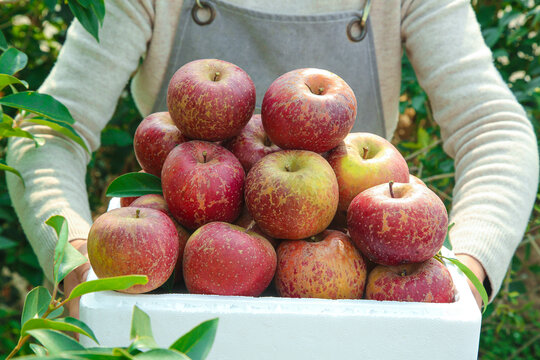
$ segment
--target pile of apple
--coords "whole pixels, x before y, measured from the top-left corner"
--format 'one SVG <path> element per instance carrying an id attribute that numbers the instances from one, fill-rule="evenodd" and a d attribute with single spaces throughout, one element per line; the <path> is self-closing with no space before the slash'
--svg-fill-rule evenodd
<path id="1" fill-rule="evenodd" d="M 189 293 L 258 296 L 274 282 L 279 296 L 445 302 L 455 299 L 452 279 L 447 269 L 433 257 L 442 248 L 449 219 L 443 202 L 418 179 L 410 176 L 406 161 L 393 145 L 381 137 L 367 133 L 350 133 L 356 117 L 357 103 L 352 90 L 343 79 L 325 70 L 307 68 L 288 72 L 274 81 L 264 95 L 260 115 L 254 115 L 255 88 L 250 76 L 236 65 L 216 59 L 192 61 L 180 68 L 170 80 L 167 97 L 168 112 L 152 113 L 139 124 L 134 139 L 135 154 L 143 171 L 160 177 L 164 194 L 122 199 L 122 207 L 103 214 L 94 223 L 88 237 L 88 252 L 91 264 L 98 277 L 137 274 L 147 275 L 150 282 L 127 289 L 133 294 L 157 289 L 173 275 L 178 283 L 183 281 Z"/>

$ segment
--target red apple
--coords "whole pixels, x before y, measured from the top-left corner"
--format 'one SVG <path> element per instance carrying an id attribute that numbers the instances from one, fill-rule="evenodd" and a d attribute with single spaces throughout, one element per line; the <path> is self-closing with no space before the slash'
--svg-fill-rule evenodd
<path id="1" fill-rule="evenodd" d="M 267 155 L 253 166 L 246 179 L 245 201 L 249 211 L 258 226 L 266 233 L 272 237 L 280 239 L 302 239 L 316 234 L 325 230 L 332 220 L 336 212 L 338 201 L 338 187 L 335 175 L 329 164 L 322 156 L 313 152 L 300 150 L 284 150 Z"/>
<path id="2" fill-rule="evenodd" d="M 246 173 L 248 173 L 252 166 L 259 160 L 270 153 L 281 150 L 279 147 L 272 143 L 266 134 L 262 125 L 261 115 L 256 113 L 238 135 L 230 140 L 225 146 L 227 148 L 239 159 Z"/>
<path id="3" fill-rule="evenodd" d="M 347 222 L 350 235 L 353 241 L 363 254 L 373 262 L 384 265 L 397 265 L 409 263 L 423 262 L 434 256 L 442 246 L 447 232 L 448 218 L 447 212 L 443 203 L 435 193 L 425 186 L 413 183 L 391 183 L 378 185 L 364 191 L 355 197 L 348 208 Z"/>
<path id="4" fill-rule="evenodd" d="M 182 262 L 184 249 L 187 241 L 190 235 L 172 216 L 169 210 L 165 200 L 162 195 L 156 194 L 148 194 L 140 197 L 133 201 L 130 206 L 135 207 L 145 208 L 149 208 L 161 211 L 170 217 L 177 231 L 178 235 L 179 249 L 179 253 L 178 258 L 175 269 L 175 282 L 178 282 L 182 278 L 181 274 L 182 270 Z"/>
<path id="5" fill-rule="evenodd" d="M 392 266 L 386 266 L 378 265 L 370 272 L 367 283 L 366 292 L 366 298 L 374 300 L 385 300 L 419 302 L 449 303 L 454 301 L 454 286 L 452 278 L 447 268 L 437 260 L 431 258 L 425 262 Z"/>
<path id="6" fill-rule="evenodd" d="M 409 176 L 409 183 L 415 183 L 425 186 L 427 185 L 419 178 L 411 174 Z"/>
<path id="7" fill-rule="evenodd" d="M 342 143 L 331 151 L 328 157 L 328 161 L 334 170 L 339 184 L 340 199 L 338 209 L 346 211 L 356 195 L 370 187 L 391 181 L 405 183 L 409 181 L 409 169 L 406 161 L 397 149 L 387 140 L 377 135 L 369 133 L 350 133 Z"/>
<path id="8" fill-rule="evenodd" d="M 289 240 L 281 242 L 277 251 L 278 262 L 275 281 L 278 292 L 282 297 L 342 299 L 360 299 L 363 295 L 366 278 L 366 265 L 360 253 L 355 247 L 349 237 L 340 231 L 328 230 L 304 240 Z"/>
<path id="9" fill-rule="evenodd" d="M 87 244 L 90 263 L 98 278 L 136 274 L 148 276 L 148 283 L 144 285 L 135 285 L 122 292 L 131 293 L 141 293 L 153 290 L 164 284 L 171 275 L 177 261 L 179 250 L 178 234 L 173 223 L 169 217 L 160 211 L 153 209 L 130 207 L 126 207 L 109 211 L 98 217 L 89 231 Z"/>
<path id="10" fill-rule="evenodd" d="M 212 222 L 201 227 L 191 235 L 187 243 L 184 254 L 183 267 L 184 280 L 189 293 L 228 295 L 258 296 L 267 288 L 274 275 L 276 267 L 276 253 L 271 244 L 261 236 L 236 225 L 220 222 Z"/>
<path id="11" fill-rule="evenodd" d="M 134 137 L 134 150 L 136 158 L 142 169 L 149 173 L 159 177 L 161 176 L 161 170 L 166 157 L 171 150 L 177 145 L 187 140 L 181 133 L 172 120 L 168 112 L 157 112 L 149 115 L 141 121 L 136 130 Z"/>
<path id="12" fill-rule="evenodd" d="M 207 223 L 214 221 L 232 222 L 239 216 L 243 203 L 243 193 L 245 176 L 243 168 L 237 158 L 228 150 L 218 145 L 202 141 L 191 141 L 179 145 L 172 150 L 165 161 L 162 173 L 162 182 L 163 194 L 172 215 L 179 223 L 189 229 L 195 229 Z"/>
<path id="13" fill-rule="evenodd" d="M 168 86 L 167 103 L 170 114 L 174 122 L 183 134 L 192 139 L 211 141 L 223 140 L 237 135 L 250 119 L 254 111 L 256 98 L 254 83 L 246 72 L 234 64 L 225 61 L 214 59 L 200 59 L 188 63 L 178 69 L 171 79 Z"/>
<path id="14" fill-rule="evenodd" d="M 283 149 L 300 149 L 323 153 L 335 147 L 342 141 L 352 128 L 355 121 L 357 104 L 353 91 L 345 81 L 338 76 L 326 70 L 308 68 L 294 70 L 284 74 L 275 80 L 269 87 L 264 96 L 261 111 L 263 126 L 272 142 Z"/>

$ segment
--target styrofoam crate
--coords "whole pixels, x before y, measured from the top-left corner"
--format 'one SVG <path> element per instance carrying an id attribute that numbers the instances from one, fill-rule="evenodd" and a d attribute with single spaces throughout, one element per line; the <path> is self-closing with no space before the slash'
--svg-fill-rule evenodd
<path id="1" fill-rule="evenodd" d="M 447 263 L 456 288 L 456 299 L 454 303 L 446 304 L 361 300 L 296 299 L 291 298 L 228 296 L 184 294 L 126 294 L 109 291 L 84 295 L 80 303 L 80 319 L 88 324 L 95 334 L 101 346 L 125 346 L 130 343 L 129 336 L 133 306 L 136 305 L 150 315 L 153 331 L 158 345 L 166 347 L 183 334 L 203 321 L 217 317 L 219 321 L 216 338 L 208 358 L 217 360 L 240 359 L 311 359 L 433 359 L 464 360 L 477 358 L 481 323 L 481 314 L 464 276 L 454 265 Z M 80 341 L 86 345 L 95 345 L 93 341 L 83 336 Z M 90 270 L 89 279 L 96 279 L 95 274 Z"/>

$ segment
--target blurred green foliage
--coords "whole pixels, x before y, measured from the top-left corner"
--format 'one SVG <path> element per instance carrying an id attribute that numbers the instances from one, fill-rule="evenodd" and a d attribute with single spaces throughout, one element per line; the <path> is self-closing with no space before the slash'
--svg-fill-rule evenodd
<path id="1" fill-rule="evenodd" d="M 525 236 L 513 259 L 512 266 L 498 296 L 488 308 L 484 317 L 480 345 L 480 358 L 485 359 L 536 359 L 540 357 L 540 243 L 540 199 L 539 195 Z M 493 51 L 494 63 L 526 111 L 540 140 L 540 48 L 538 43 L 540 26 L 540 6 L 533 0 L 490 1 L 472 0 L 487 44 Z M 29 55 L 29 65 L 17 75 L 29 82 L 29 89 L 37 89 L 51 69 L 66 35 L 67 27 L 73 18 L 67 5 L 54 0 L 28 0 L 0 4 L 0 27 L 10 44 Z M 439 130 L 432 118 L 427 97 L 416 81 L 412 67 L 404 56 L 400 126 L 394 140 L 399 142 L 399 148 L 408 158 L 412 173 L 424 179 L 448 205 L 451 200 L 453 185 L 453 162 L 442 150 Z M 40 285 L 44 280 L 35 256 L 26 240 L 12 209 L 5 184 L 4 173 L 0 171 L 0 354 L 6 353 L 14 347 L 20 330 L 19 320 L 24 296 L 31 286 Z M 102 134 L 102 147 L 94 154 L 88 167 L 87 182 L 91 207 L 94 214 L 102 213 L 106 207 L 105 189 L 111 180 L 124 173 L 139 170 L 133 154 L 131 140 L 137 125 L 141 119 L 127 88 L 122 95 L 113 118 Z M 0 158 L 4 156 L 5 140 L 0 142 Z"/>

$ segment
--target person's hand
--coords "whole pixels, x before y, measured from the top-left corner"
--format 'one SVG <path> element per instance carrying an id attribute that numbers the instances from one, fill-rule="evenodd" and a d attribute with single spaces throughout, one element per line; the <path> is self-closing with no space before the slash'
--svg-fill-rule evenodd
<path id="1" fill-rule="evenodd" d="M 465 254 L 456 254 L 457 259 L 461 261 L 465 265 L 477 276 L 481 283 L 483 283 L 486 276 L 485 270 L 480 262 L 475 258 L 469 255 Z M 480 294 L 476 288 L 468 278 L 467 281 L 469 286 L 481 311 L 483 302 Z"/>
<path id="2" fill-rule="evenodd" d="M 80 266 L 73 271 L 64 278 L 64 291 L 65 297 L 68 297 L 72 290 L 79 284 L 85 281 L 90 267 L 88 260 L 86 263 Z M 69 315 L 78 319 L 79 317 L 79 303 L 80 297 L 79 297 L 70 301 L 66 304 L 68 311 Z M 86 239 L 76 239 L 69 242 L 86 257 L 88 257 L 87 250 L 87 243 Z"/>

